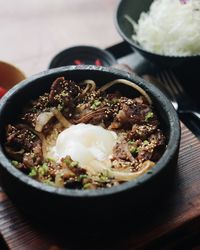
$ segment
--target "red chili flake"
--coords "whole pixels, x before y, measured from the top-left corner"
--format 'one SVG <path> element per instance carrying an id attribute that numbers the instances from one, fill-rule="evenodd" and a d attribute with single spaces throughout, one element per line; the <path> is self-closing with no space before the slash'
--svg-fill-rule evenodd
<path id="1" fill-rule="evenodd" d="M 181 4 L 188 4 L 186 3 L 190 0 L 180 0 Z"/>
<path id="2" fill-rule="evenodd" d="M 96 59 L 95 64 L 97 66 L 102 66 L 103 64 L 101 60 L 100 59 Z"/>
<path id="3" fill-rule="evenodd" d="M 74 64 L 76 65 L 80 65 L 85 63 L 78 59 L 76 60 L 74 60 Z"/>
<path id="4" fill-rule="evenodd" d="M 6 89 L 0 86 L 0 98 L 8 91 Z"/>

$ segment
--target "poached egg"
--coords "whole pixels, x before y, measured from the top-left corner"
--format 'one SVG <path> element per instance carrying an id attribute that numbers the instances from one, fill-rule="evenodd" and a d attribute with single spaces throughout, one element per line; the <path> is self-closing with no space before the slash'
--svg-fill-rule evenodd
<path id="1" fill-rule="evenodd" d="M 61 132 L 58 136 L 55 144 L 52 148 L 49 153 L 49 157 L 53 159 L 58 162 L 63 158 L 67 156 L 71 157 L 73 161 L 78 161 L 80 166 L 88 171 L 92 175 L 105 170 L 105 171 L 111 167 L 110 157 L 117 140 L 117 135 L 115 132 L 107 130 L 102 127 L 89 124 L 82 124 L 73 125 L 66 129 Z"/>

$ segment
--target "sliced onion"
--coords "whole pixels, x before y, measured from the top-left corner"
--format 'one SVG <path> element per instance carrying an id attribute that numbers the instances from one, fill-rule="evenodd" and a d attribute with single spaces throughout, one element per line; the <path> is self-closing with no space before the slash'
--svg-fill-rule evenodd
<path id="1" fill-rule="evenodd" d="M 58 187 L 64 187 L 64 181 L 62 177 L 61 178 L 61 173 L 57 173 L 55 177 L 55 186 Z"/>
<path id="2" fill-rule="evenodd" d="M 79 98 L 85 96 L 88 91 L 92 91 L 96 89 L 96 83 L 92 80 L 89 79 L 84 81 L 83 80 L 83 84 L 87 84 L 86 85 L 85 89 L 83 89 L 82 93 L 78 96 Z"/>
<path id="3" fill-rule="evenodd" d="M 116 180 L 121 181 L 128 181 L 132 180 L 145 173 L 146 172 L 155 165 L 155 163 L 149 160 L 145 161 L 142 165 L 142 169 L 139 171 L 131 173 L 132 172 L 118 171 L 113 170 L 109 171 L 110 176 L 115 178 Z"/>
<path id="4" fill-rule="evenodd" d="M 87 85 L 86 89 L 87 87 L 91 90 L 89 91 L 92 91 L 96 89 L 96 85 L 95 81 L 89 79 L 87 80 L 86 80 L 82 83 L 87 84 Z"/>
<path id="5" fill-rule="evenodd" d="M 105 174 L 105 175 L 109 173 L 111 165 L 111 164 L 110 160 L 106 160 L 102 162 L 95 160 L 93 160 L 92 164 L 87 164 L 87 165 L 83 167 L 84 166 L 79 166 L 85 169 L 89 175 L 94 176 L 96 176 L 101 173 Z"/>
<path id="6" fill-rule="evenodd" d="M 38 132 L 41 132 L 43 128 L 49 121 L 54 115 L 53 112 L 43 112 L 39 114 L 36 120 L 35 130 Z"/>
<path id="7" fill-rule="evenodd" d="M 23 128 L 25 128 L 29 130 L 36 135 L 37 135 L 40 140 L 42 144 L 42 148 L 43 158 L 46 158 L 47 152 L 47 145 L 45 137 L 41 132 L 37 132 L 36 130 L 25 124 L 19 124 L 18 127 Z"/>
<path id="8" fill-rule="evenodd" d="M 62 114 L 58 109 L 53 109 L 52 111 L 55 116 L 58 120 L 63 126 L 63 127 L 67 128 L 71 126 L 71 124 Z"/>
<path id="9" fill-rule="evenodd" d="M 44 156 L 46 152 L 46 143 L 44 135 L 41 133 L 36 131 L 36 130 L 29 126 L 30 125 L 20 123 L 20 124 L 17 125 L 18 128 L 26 129 L 30 131 L 37 136 L 40 140 L 42 144 L 42 150 Z M 7 148 L 6 146 L 6 151 L 9 153 L 15 153 L 13 154 L 14 157 L 14 154 L 17 156 L 17 155 L 22 154 L 25 152 L 24 149 L 22 149 L 19 151 L 12 151 L 12 149 L 9 150 L 8 146 Z"/>
<path id="10" fill-rule="evenodd" d="M 142 165 L 142 169 L 136 172 L 114 170 L 110 168 L 110 163 L 105 161 L 106 162 L 101 163 L 97 161 L 94 161 L 94 163 L 92 167 L 87 165 L 87 166 L 83 168 L 91 175 L 94 176 L 99 175 L 97 174 L 102 173 L 106 175 L 109 177 L 113 178 L 118 181 L 129 181 L 134 179 L 142 175 L 154 166 L 155 166 L 155 163 L 149 160 L 146 160 Z"/>
<path id="11" fill-rule="evenodd" d="M 100 114 L 106 110 L 106 108 L 104 107 L 102 108 L 100 108 L 94 111 L 89 112 L 87 113 L 83 116 L 76 120 L 73 121 L 76 123 L 86 123 L 92 118 Z"/>
<path id="12" fill-rule="evenodd" d="M 47 155 L 47 143 L 45 137 L 42 133 L 36 131 L 30 128 L 29 129 L 36 135 L 37 135 L 40 140 L 42 144 L 42 148 L 43 158 L 45 159 Z"/>
<path id="13" fill-rule="evenodd" d="M 140 94 L 144 96 L 151 106 L 152 102 L 152 101 L 150 97 L 145 90 L 144 90 L 136 84 L 135 83 L 125 79 L 117 79 L 115 80 L 114 80 L 110 82 L 109 82 L 102 86 L 99 90 L 100 91 L 104 92 L 106 90 L 116 84 L 123 84 L 129 86 L 134 89 L 138 91 Z"/>

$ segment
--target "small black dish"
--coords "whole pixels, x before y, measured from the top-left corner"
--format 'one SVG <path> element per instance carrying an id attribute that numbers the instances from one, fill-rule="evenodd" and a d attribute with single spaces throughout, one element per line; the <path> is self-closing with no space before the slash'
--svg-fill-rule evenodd
<path id="1" fill-rule="evenodd" d="M 137 22 L 140 16 L 141 12 L 146 12 L 148 11 L 153 0 L 121 0 L 117 6 L 115 16 L 115 21 L 116 27 L 119 33 L 126 42 L 130 45 L 132 49 L 137 51 L 138 52 L 148 60 L 153 63 L 154 63 L 158 66 L 170 67 L 176 67 L 182 65 L 188 69 L 196 66 L 199 65 L 200 60 L 200 56 L 199 55 L 193 56 L 167 56 L 154 53 L 151 52 L 144 49 L 136 42 L 131 38 L 134 31 L 132 25 L 123 17 L 126 15 L 130 16 L 135 22 Z"/>
<path id="2" fill-rule="evenodd" d="M 148 210 L 150 204 L 157 204 L 152 201 L 156 198 L 163 196 L 163 192 L 168 191 L 177 163 L 180 139 L 180 130 L 179 121 L 175 110 L 170 102 L 162 93 L 159 89 L 135 75 L 112 68 L 81 65 L 82 66 L 70 66 L 49 70 L 30 77 L 14 87 L 3 97 L 0 104 L 0 183 L 7 194 L 17 206 L 21 208 L 32 217 L 41 218 L 45 218 L 59 222 L 69 221 L 87 224 L 90 220 L 98 225 L 103 221 L 116 220 L 119 224 L 120 218 L 126 222 L 123 218 L 123 214 L 130 214 L 131 218 L 138 217 L 138 211 Z M 6 155 L 4 150 L 5 134 L 5 128 L 8 123 L 15 121 L 23 107 L 31 100 L 36 98 L 49 89 L 53 81 L 60 75 L 78 82 L 84 79 L 93 79 L 99 87 L 100 86 L 115 79 L 126 79 L 136 83 L 146 91 L 152 99 L 156 111 L 160 118 L 161 123 L 167 137 L 168 145 L 163 155 L 154 168 L 151 174 L 147 173 L 136 179 L 107 189 L 87 190 L 76 190 L 53 187 L 39 182 L 26 175 L 12 165 L 10 160 Z M 118 89 L 124 94 L 129 95 L 136 93 L 123 87 Z"/>
<path id="3" fill-rule="evenodd" d="M 62 51 L 54 57 L 50 63 L 49 68 L 49 69 L 63 66 L 74 65 L 87 65 L 106 66 L 111 66 L 117 63 L 116 60 L 112 54 L 105 50 L 96 47 L 88 46 L 75 46 Z"/>

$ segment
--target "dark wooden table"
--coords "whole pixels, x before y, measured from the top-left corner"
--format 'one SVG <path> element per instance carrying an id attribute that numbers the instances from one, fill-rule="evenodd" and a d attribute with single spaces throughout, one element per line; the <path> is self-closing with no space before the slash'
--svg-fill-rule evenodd
<path id="1" fill-rule="evenodd" d="M 1 234 L 0 245 L 0 249 L 4 249 L 6 245 L 11 249 L 18 250 L 24 250 L 47 249 L 51 250 L 64 249 L 135 249 L 143 248 L 154 249 L 199 249 L 200 227 L 200 143 L 182 123 L 182 131 L 181 146 L 175 184 L 172 194 L 167 198 L 165 204 L 160 204 L 158 212 L 152 211 L 148 211 L 150 219 L 141 225 L 136 230 L 134 225 L 129 225 L 130 229 L 125 235 L 122 228 L 120 232 L 117 236 L 100 233 L 99 237 L 94 238 L 90 234 L 87 239 L 73 239 L 68 235 L 58 237 L 58 235 L 50 233 L 47 228 L 34 225 L 29 219 L 24 217 L 12 203 L 1 189 L 0 194 L 0 230 Z M 104 48 L 119 42 L 121 39 L 114 28 L 113 15 L 117 0 L 61 0 L 57 1 L 53 0 L 26 0 L 6 1 L 0 0 L 0 26 L 1 30 L 0 49 L 0 59 L 15 64 L 23 70 L 27 76 L 45 70 L 53 56 L 67 47 L 81 44 L 92 45 Z"/>
<path id="2" fill-rule="evenodd" d="M 2 190 L 0 193 L 0 229 L 4 240 L 10 249 L 19 250 L 40 250 L 46 249 L 50 250 L 73 249 L 117 249 L 121 250 L 136 249 L 191 249 L 199 246 L 200 230 L 200 171 L 199 167 L 200 163 L 200 143 L 182 123 L 182 130 L 181 145 L 177 170 L 176 172 L 174 186 L 171 190 L 170 195 L 166 196 L 164 200 L 155 205 L 153 209 L 147 208 L 146 219 L 141 218 L 141 222 L 137 225 L 133 222 L 127 221 L 128 230 L 119 226 L 119 231 L 114 234 L 108 232 L 105 234 L 104 230 L 95 233 L 95 229 L 87 235 L 84 231 L 84 226 L 80 225 L 83 229 L 83 234 L 77 234 L 77 232 L 71 232 L 66 228 L 58 229 L 41 224 L 36 223 L 23 215 L 12 203 Z M 125 216 L 126 219 L 130 217 Z"/>

